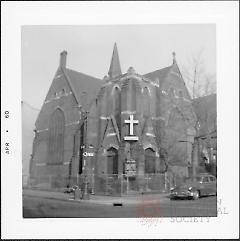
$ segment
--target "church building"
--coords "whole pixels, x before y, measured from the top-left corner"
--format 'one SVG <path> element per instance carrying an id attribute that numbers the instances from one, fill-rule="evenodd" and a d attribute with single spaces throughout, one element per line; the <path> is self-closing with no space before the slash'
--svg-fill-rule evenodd
<path id="1" fill-rule="evenodd" d="M 131 66 L 127 71 L 122 73 L 117 46 L 115 43 L 108 73 L 102 80 L 67 68 L 67 52 L 63 51 L 60 55 L 60 63 L 35 124 L 35 135 L 30 166 L 30 176 L 34 186 L 46 181 L 51 188 L 77 185 L 81 186 L 83 182 L 87 180 L 89 190 L 95 193 L 120 194 L 132 191 L 138 192 L 151 191 L 159 192 L 171 185 L 170 180 L 172 176 L 180 178 L 191 176 L 194 166 L 192 155 L 196 124 L 197 120 L 192 101 L 178 66 L 175 53 L 173 53 L 173 61 L 169 66 L 141 75 Z"/>

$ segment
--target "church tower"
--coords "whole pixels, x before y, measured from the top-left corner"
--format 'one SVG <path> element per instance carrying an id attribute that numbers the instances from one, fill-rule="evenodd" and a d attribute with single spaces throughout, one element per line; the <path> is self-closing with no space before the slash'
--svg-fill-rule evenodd
<path id="1" fill-rule="evenodd" d="M 135 182 L 136 176 L 144 178 L 144 174 L 154 174 L 164 172 L 164 164 L 162 165 L 159 156 L 159 148 L 155 131 L 156 109 L 158 105 L 157 90 L 159 84 L 137 73 L 131 66 L 126 73 L 122 74 L 120 64 L 117 46 L 115 42 L 108 75 L 109 76 L 104 78 L 105 82 L 100 91 L 97 98 L 97 107 L 99 115 L 98 122 L 98 138 L 97 153 L 95 167 L 97 171 L 96 175 L 104 175 L 111 176 L 117 179 L 122 176 L 129 178 Z"/>

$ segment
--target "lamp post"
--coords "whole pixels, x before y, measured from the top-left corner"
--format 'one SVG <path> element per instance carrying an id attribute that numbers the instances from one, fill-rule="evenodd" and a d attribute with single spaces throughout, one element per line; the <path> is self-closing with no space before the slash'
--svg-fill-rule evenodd
<path id="1" fill-rule="evenodd" d="M 88 181 L 87 176 L 86 163 L 86 159 L 84 159 L 84 167 L 83 165 L 84 173 L 84 186 L 83 199 L 89 199 L 88 188 Z"/>

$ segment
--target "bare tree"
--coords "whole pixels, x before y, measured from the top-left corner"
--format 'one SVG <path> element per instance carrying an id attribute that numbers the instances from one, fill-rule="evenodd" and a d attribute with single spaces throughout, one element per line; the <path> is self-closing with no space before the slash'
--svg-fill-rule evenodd
<path id="1" fill-rule="evenodd" d="M 200 87 L 200 92 L 201 96 L 209 95 L 215 93 L 216 93 L 216 75 L 214 74 L 210 75 L 212 74 L 205 74 L 204 79 L 203 77 L 201 88 Z"/>
<path id="2" fill-rule="evenodd" d="M 216 75 L 207 73 L 204 67 L 204 63 L 203 54 L 204 50 L 202 49 L 196 54 L 191 56 L 191 57 L 186 65 L 182 67 L 182 73 L 184 78 L 186 82 L 186 84 L 193 99 L 196 98 L 214 93 L 216 93 Z"/>

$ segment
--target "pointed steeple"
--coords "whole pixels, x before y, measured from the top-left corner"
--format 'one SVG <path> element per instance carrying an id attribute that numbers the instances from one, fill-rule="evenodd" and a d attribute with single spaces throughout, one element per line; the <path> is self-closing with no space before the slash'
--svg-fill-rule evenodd
<path id="1" fill-rule="evenodd" d="M 116 43 L 115 42 L 114 46 L 111 62 L 108 74 L 110 78 L 113 77 L 117 76 L 122 74 L 121 69 L 118 53 L 118 51 Z"/>

